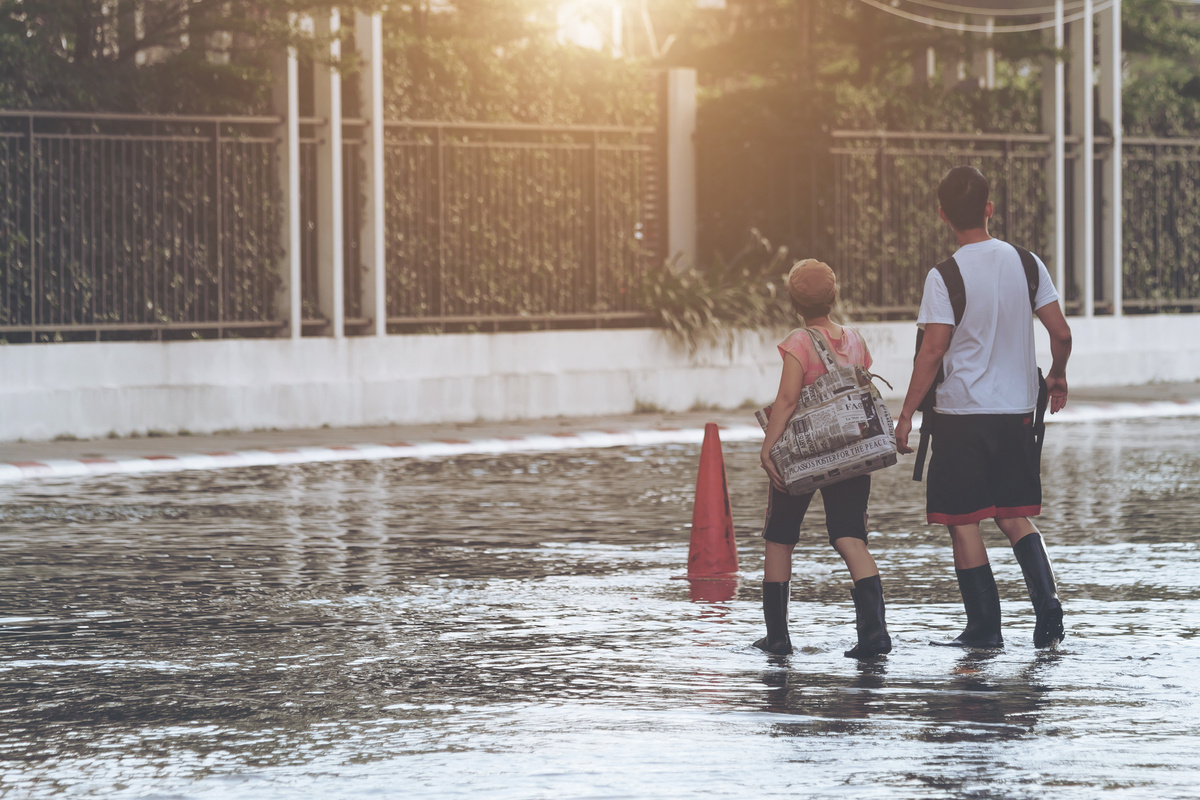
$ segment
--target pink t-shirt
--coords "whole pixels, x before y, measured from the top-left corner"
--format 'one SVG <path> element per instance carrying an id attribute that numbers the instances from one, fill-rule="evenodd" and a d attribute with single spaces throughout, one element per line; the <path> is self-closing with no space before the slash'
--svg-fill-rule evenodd
<path id="1" fill-rule="evenodd" d="M 782 358 L 789 354 L 796 358 L 804 369 L 803 386 L 811 385 L 820 376 L 827 373 L 825 365 L 816 350 L 810 335 L 806 329 L 796 329 L 789 333 L 787 337 L 777 345 Z M 869 369 L 872 361 L 868 348 L 859 334 L 851 328 L 842 325 L 843 334 L 841 339 L 835 339 L 830 331 L 823 328 L 815 328 L 824 334 L 832 349 L 838 363 L 843 366 L 859 365 Z"/>

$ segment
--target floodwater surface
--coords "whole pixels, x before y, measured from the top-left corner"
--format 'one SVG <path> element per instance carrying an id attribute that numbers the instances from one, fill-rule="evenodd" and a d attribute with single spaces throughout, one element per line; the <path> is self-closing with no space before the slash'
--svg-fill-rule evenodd
<path id="1" fill-rule="evenodd" d="M 1003 602 L 1005 649 L 972 653 L 928 646 L 961 630 L 963 620 L 945 531 L 923 523 L 923 487 L 910 481 L 911 459 L 874 477 L 871 546 L 882 569 L 894 652 L 862 664 L 842 657 L 854 637 L 848 575 L 827 542 L 818 503 L 796 554 L 790 626 L 796 654 L 772 658 L 748 646 L 760 634 L 761 522 L 766 491 L 754 443 L 725 444 L 743 577 L 740 586 L 682 582 L 699 446 L 687 445 L 412 461 L 356 462 L 12 484 L 0 489 L 0 798 L 629 798 L 672 797 L 1033 798 L 1200 798 L 1200 536 L 1200 420 L 1170 419 L 1052 425 L 1044 457 L 1046 512 L 1041 520 L 1067 611 L 1068 637 L 1055 649 L 1032 647 L 1032 617 L 1019 568 L 995 527 L 986 531 Z"/>

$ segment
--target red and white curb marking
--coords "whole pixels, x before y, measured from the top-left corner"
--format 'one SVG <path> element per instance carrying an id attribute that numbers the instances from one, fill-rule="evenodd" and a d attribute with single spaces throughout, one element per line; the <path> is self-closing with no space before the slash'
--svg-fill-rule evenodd
<path id="1" fill-rule="evenodd" d="M 0 483 L 37 478 L 69 478 L 115 474 L 154 473 L 256 466 L 275 466 L 311 463 L 409 458 L 418 459 L 467 455 L 543 452 L 584 449 L 703 442 L 704 429 L 661 428 L 624 431 L 586 431 L 574 433 L 546 434 L 465 440 L 451 439 L 425 442 L 277 448 L 268 449 L 133 457 L 91 458 L 72 460 L 51 459 L 22 462 L 0 462 Z M 756 426 L 734 426 L 720 429 L 724 441 L 744 441 L 762 437 L 762 430 Z"/>
<path id="2" fill-rule="evenodd" d="M 620 431 L 585 431 L 573 433 L 543 434 L 469 440 L 452 439 L 413 443 L 403 442 L 280 448 L 202 453 L 188 453 L 109 458 L 47 459 L 19 462 L 0 462 L 0 484 L 33 479 L 74 478 L 118 474 L 158 473 L 243 467 L 410 458 L 419 459 L 468 455 L 544 452 L 584 449 L 671 444 L 700 444 L 703 440 L 704 428 L 660 428 Z M 1188 416 L 1200 416 L 1200 401 L 1130 403 L 1082 403 L 1046 417 L 1049 423 Z M 739 425 L 721 428 L 720 435 L 723 441 L 752 441 L 763 437 L 759 426 Z"/>

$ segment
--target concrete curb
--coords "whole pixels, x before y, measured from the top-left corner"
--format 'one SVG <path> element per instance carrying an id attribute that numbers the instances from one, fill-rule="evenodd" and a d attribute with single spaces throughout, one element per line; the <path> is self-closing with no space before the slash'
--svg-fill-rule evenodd
<path id="1" fill-rule="evenodd" d="M 392 459 L 421 459 L 467 455 L 544 452 L 611 447 L 702 443 L 704 432 L 703 427 L 588 431 L 487 438 L 317 446 L 119 457 L 32 460 L 17 462 L 0 462 L 0 484 L 36 479 L 67 479 L 117 474 L 161 473 L 243 467 Z M 1200 416 L 1200 400 L 1077 404 L 1046 418 L 1049 424 L 1189 416 Z M 752 441 L 763 437 L 760 427 L 737 425 L 720 428 L 723 441 Z"/>
<path id="2" fill-rule="evenodd" d="M 401 442 L 233 451 L 225 452 L 168 454 L 121 458 L 52 459 L 18 462 L 0 462 L 0 483 L 49 478 L 73 478 L 104 475 L 219 469 L 254 466 L 276 466 L 296 464 L 407 458 L 420 459 L 466 455 L 543 452 L 597 448 L 703 442 L 703 428 L 663 428 L 646 430 L 610 431 L 588 431 L 465 440 L 450 439 L 415 443 Z M 760 427 L 734 426 L 720 430 L 724 441 L 744 441 L 763 436 Z"/>

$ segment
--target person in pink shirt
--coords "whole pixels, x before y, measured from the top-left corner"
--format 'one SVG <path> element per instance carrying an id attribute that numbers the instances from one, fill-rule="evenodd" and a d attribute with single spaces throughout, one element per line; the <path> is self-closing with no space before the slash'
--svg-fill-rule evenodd
<path id="1" fill-rule="evenodd" d="M 770 457 L 770 449 L 778 441 L 798 403 L 802 389 L 827 371 L 813 344 L 809 329 L 820 332 L 828 341 L 840 365 L 870 367 L 872 362 L 867 346 L 858 332 L 831 319 L 838 301 L 836 276 L 829 266 L 812 258 L 794 264 L 786 281 L 794 309 L 803 318 L 804 326 L 791 332 L 777 347 L 783 360 L 782 375 L 761 451 L 761 464 L 771 480 L 763 535 L 765 546 L 763 608 L 767 634 L 753 645 L 773 655 L 793 652 L 788 629 L 788 607 L 793 550 L 799 539 L 802 523 L 814 493 L 793 496 L 786 493 L 784 480 Z M 870 491 L 870 475 L 859 475 L 820 489 L 825 510 L 829 541 L 845 561 L 855 585 L 851 591 L 856 610 L 857 645 L 844 653 L 849 658 L 868 658 L 891 652 L 891 640 L 886 628 L 882 587 L 877 566 L 867 547 L 867 508 Z"/>

